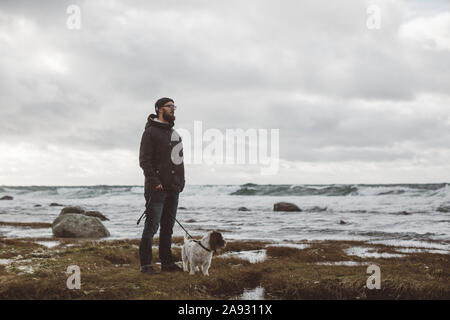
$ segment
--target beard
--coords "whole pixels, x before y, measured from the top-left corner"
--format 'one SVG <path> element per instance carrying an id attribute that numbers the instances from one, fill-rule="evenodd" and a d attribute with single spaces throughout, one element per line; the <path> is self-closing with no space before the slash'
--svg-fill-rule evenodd
<path id="1" fill-rule="evenodd" d="M 175 116 L 169 112 L 164 111 L 163 114 L 163 119 L 171 123 L 173 123 L 175 119 Z"/>

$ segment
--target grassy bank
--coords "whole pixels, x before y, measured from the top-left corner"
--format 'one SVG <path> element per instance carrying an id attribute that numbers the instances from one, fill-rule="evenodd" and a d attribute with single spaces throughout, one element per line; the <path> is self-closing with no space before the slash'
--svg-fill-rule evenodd
<path id="1" fill-rule="evenodd" d="M 239 241 L 229 242 L 223 254 L 214 257 L 210 270 L 210 276 L 206 277 L 198 273 L 194 276 L 184 273 L 164 273 L 153 275 L 140 274 L 139 269 L 138 248 L 139 240 L 84 241 L 72 239 L 0 239 L 0 299 L 238 299 L 244 290 L 260 286 L 264 288 L 264 298 L 269 299 L 450 299 L 450 259 L 448 254 L 421 252 L 400 252 L 393 247 L 354 241 L 326 241 L 304 242 L 305 248 L 267 246 L 268 243 L 257 241 Z M 381 289 L 366 289 L 367 267 L 370 263 L 378 265 L 381 270 Z M 67 276 L 66 271 L 69 265 L 78 265 L 81 270 L 81 290 L 69 290 L 66 286 Z M 249 250 L 265 250 L 267 257 L 264 261 L 255 263 L 233 256 L 238 252 Z M 348 254 L 348 249 L 365 247 L 377 253 L 379 257 L 366 258 Z M 58 241 L 56 246 L 49 248 L 44 245 L 47 240 Z M 173 248 L 174 255 L 179 258 L 181 250 L 179 246 Z M 174 245 L 181 245 L 182 238 L 174 238 Z M 158 261 L 157 249 L 154 248 L 154 261 Z"/>

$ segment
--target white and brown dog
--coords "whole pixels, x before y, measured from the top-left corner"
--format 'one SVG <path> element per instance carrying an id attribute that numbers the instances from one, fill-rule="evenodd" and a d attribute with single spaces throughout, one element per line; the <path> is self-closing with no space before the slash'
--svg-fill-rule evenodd
<path id="1" fill-rule="evenodd" d="M 190 273 L 190 275 L 194 275 L 196 270 L 197 271 L 201 270 L 205 276 L 209 276 L 208 270 L 211 264 L 213 254 L 216 250 L 223 249 L 226 245 L 221 233 L 214 231 L 210 231 L 205 234 L 201 240 L 188 239 L 186 233 L 184 237 L 184 244 L 182 248 L 182 252 L 183 270 Z"/>

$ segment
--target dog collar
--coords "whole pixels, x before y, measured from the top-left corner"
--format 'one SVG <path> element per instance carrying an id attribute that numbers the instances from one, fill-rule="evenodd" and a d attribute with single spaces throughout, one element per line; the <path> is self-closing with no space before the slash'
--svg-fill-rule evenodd
<path id="1" fill-rule="evenodd" d="M 196 240 L 193 241 L 197 243 L 202 247 L 202 248 L 209 252 L 211 252 L 215 253 L 215 249 L 214 251 L 205 247 L 201 242 L 202 241 Z"/>

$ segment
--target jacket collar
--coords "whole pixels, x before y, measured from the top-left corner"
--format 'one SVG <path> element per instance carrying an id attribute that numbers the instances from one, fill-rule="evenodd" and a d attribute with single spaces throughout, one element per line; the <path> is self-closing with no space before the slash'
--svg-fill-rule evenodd
<path id="1" fill-rule="evenodd" d="M 172 128 L 174 126 L 174 122 L 166 123 L 168 124 L 164 123 L 154 120 L 158 118 L 157 117 L 156 114 L 150 114 L 147 120 L 146 129 L 151 126 L 157 127 L 168 130 Z"/>

